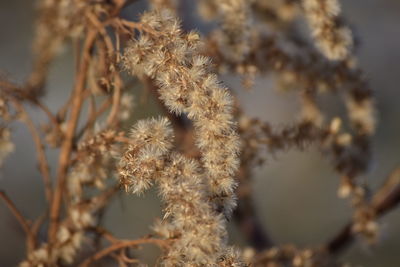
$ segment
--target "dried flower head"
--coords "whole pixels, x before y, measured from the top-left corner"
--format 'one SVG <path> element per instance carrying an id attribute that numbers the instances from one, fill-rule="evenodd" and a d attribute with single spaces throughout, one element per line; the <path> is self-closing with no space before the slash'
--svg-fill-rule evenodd
<path id="1" fill-rule="evenodd" d="M 8 128 L 2 127 L 0 125 L 0 165 L 2 164 L 4 160 L 10 153 L 14 151 L 15 146 L 14 145 L 11 141 L 10 138 L 11 136 L 10 131 Z"/>
<path id="2" fill-rule="evenodd" d="M 346 58 L 350 55 L 350 51 L 353 45 L 352 35 L 350 29 L 342 24 L 339 20 L 340 10 L 340 6 L 337 0 L 304 0 L 302 1 L 306 18 L 316 43 L 321 52 L 330 60 L 342 60 Z"/>
<path id="3" fill-rule="evenodd" d="M 183 34 L 179 26 L 179 22 L 166 12 L 151 12 L 143 15 L 141 22 L 153 30 L 141 35 L 138 39 L 133 41 L 124 56 L 125 67 L 133 73 L 140 76 L 144 74 L 155 79 L 159 89 L 160 97 L 168 108 L 176 114 L 185 113 L 193 121 L 196 132 L 197 144 L 202 154 L 202 160 L 207 173 L 211 194 L 229 214 L 234 206 L 234 189 L 236 185 L 233 177 L 238 167 L 238 154 L 240 147 L 240 142 L 235 130 L 235 124 L 233 120 L 233 101 L 227 89 L 221 86 L 216 77 L 208 69 L 209 59 L 198 54 L 199 39 L 196 33 Z M 159 31 L 161 27 L 163 31 Z"/>
<path id="4" fill-rule="evenodd" d="M 213 266 L 223 254 L 226 246 L 225 241 L 225 218 L 213 210 L 213 206 L 208 200 L 208 191 L 201 168 L 195 160 L 189 159 L 175 152 L 171 152 L 172 132 L 168 121 L 164 118 L 139 121 L 133 128 L 131 134 L 131 142 L 120 162 L 120 177 L 122 184 L 129 188 L 131 192 L 140 194 L 154 183 L 158 184 L 160 195 L 164 203 L 164 221 L 157 224 L 154 229 L 165 237 L 172 237 L 176 239 L 164 257 L 164 265 L 169 266 Z"/>
<path id="5" fill-rule="evenodd" d="M 152 244 L 161 248 L 161 254 L 157 261 L 158 266 L 209 267 L 282 266 L 343 266 L 334 256 L 354 239 L 354 235 L 361 235 L 370 243 L 376 242 L 380 230 L 378 218 L 400 202 L 400 171 L 395 171 L 375 193 L 362 178 L 369 167 L 371 154 L 370 139 L 375 132 L 376 120 L 374 96 L 353 54 L 352 34 L 342 18 L 338 0 L 200 0 L 198 8 L 204 19 L 214 19 L 203 34 L 188 29 L 194 20 L 182 26 L 179 18 L 182 5 L 176 0 L 148 0 L 148 9 L 135 21 L 129 21 L 124 8 L 137 9 L 131 0 L 39 0 L 32 71 L 24 83 L 18 84 L 0 76 L 0 164 L 14 148 L 9 136 L 12 123 L 17 122 L 26 126 L 32 138 L 46 199 L 43 216 L 29 222 L 6 193 L 0 190 L 0 198 L 10 209 L 26 234 L 26 256 L 19 266 L 96 266 L 104 259 L 117 261 L 119 266 L 147 266 L 134 250 L 145 244 Z M 317 248 L 300 248 L 293 245 L 277 245 L 268 235 L 254 205 L 253 180 L 255 169 L 271 157 L 292 149 L 307 150 L 311 145 L 329 159 L 329 164 L 340 180 L 338 196 L 348 199 L 354 210 L 350 221 L 338 234 Z M 153 186 L 157 189 L 163 208 L 163 216 L 152 225 L 153 233 L 133 240 L 119 239 L 103 227 L 101 218 L 111 200 L 120 190 L 121 185 L 127 192 L 140 195 Z M 295 115 L 299 120 L 278 126 L 247 115 L 241 107 L 241 99 L 224 86 L 219 75 L 226 74 L 241 77 L 242 87 L 249 88 L 263 77 L 276 82 L 276 87 L 285 93 L 298 93 L 300 109 Z M 50 66 L 61 50 L 69 45 L 73 47 L 75 69 L 70 95 L 60 107 L 49 108 L 43 99 Z M 133 121 L 150 109 L 150 105 L 137 113 L 132 90 L 143 90 L 141 105 L 151 98 L 159 105 L 163 117 Z M 340 112 L 333 114 L 319 101 L 321 93 L 333 98 L 338 95 L 346 107 L 345 117 Z M 229 245 L 227 222 L 231 218 L 247 244 L 244 250 Z M 305 15 L 314 42 L 310 43 L 302 30 L 300 16 Z M 48 161 L 48 147 L 57 148 L 51 155 L 57 154 L 58 161 Z M 45 115 L 31 118 L 32 106 Z M 131 131 L 125 129 L 134 121 Z M 132 75 L 123 75 L 123 69 Z"/>

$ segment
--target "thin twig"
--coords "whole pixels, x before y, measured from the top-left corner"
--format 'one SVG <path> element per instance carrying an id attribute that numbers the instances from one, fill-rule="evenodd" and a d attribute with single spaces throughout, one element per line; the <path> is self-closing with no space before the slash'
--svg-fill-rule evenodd
<path id="1" fill-rule="evenodd" d="M 372 207 L 375 211 L 377 218 L 382 216 L 391 210 L 400 203 L 400 168 L 397 168 L 386 180 L 382 187 L 376 192 L 372 200 Z M 353 223 L 351 222 L 343 227 L 327 244 L 324 249 L 331 254 L 337 254 L 343 251 L 347 247 L 354 241 Z"/>
<path id="2" fill-rule="evenodd" d="M 58 121 L 57 119 L 49 109 L 48 107 L 38 100 L 36 99 L 35 99 L 31 101 L 33 103 L 45 113 L 48 117 L 51 122 L 57 127 L 59 127 Z"/>
<path id="3" fill-rule="evenodd" d="M 65 180 L 66 180 L 69 163 L 72 150 L 74 137 L 83 101 L 83 92 L 86 81 L 86 74 L 89 68 L 90 56 L 90 51 L 97 35 L 97 31 L 89 28 L 83 49 L 83 54 L 79 70 L 77 74 L 71 106 L 71 113 L 69 121 L 68 121 L 64 140 L 61 147 L 59 161 L 59 168 L 57 174 L 57 185 L 54 194 L 54 198 L 51 206 L 50 213 L 49 239 L 50 243 L 54 242 L 55 236 L 57 230 L 62 198 L 65 186 Z"/>
<path id="4" fill-rule="evenodd" d="M 2 90 L 2 92 L 4 92 L 9 96 L 14 99 L 19 100 L 24 100 L 34 105 L 44 112 L 47 116 L 50 121 L 57 126 L 58 126 L 58 122 L 56 118 L 47 106 L 39 100 L 37 96 L 29 94 L 30 92 L 24 88 L 18 85 L 6 80 L 0 80 L 0 87 Z"/>
<path id="5" fill-rule="evenodd" d="M 13 99 L 12 98 L 12 102 L 17 110 L 23 114 L 23 120 L 26 124 L 28 128 L 31 133 L 35 146 L 37 154 L 39 166 L 39 169 L 42 175 L 43 182 L 45 187 L 45 192 L 47 200 L 50 203 L 52 200 L 52 184 L 50 175 L 49 166 L 46 155 L 45 156 L 44 146 L 39 135 L 38 131 L 34 125 L 32 120 L 21 103 Z"/>
<path id="6" fill-rule="evenodd" d="M 144 244 L 153 244 L 157 245 L 161 247 L 165 247 L 168 243 L 170 241 L 166 240 L 157 239 L 149 238 L 146 238 L 142 239 L 127 241 L 121 241 L 117 243 L 115 243 L 104 249 L 96 253 L 92 256 L 81 263 L 79 266 L 84 267 L 88 266 L 92 263 L 99 260 L 104 257 L 105 257 L 118 250 L 130 247 L 132 247 Z"/>
<path id="7" fill-rule="evenodd" d="M 17 208 L 16 206 L 4 191 L 0 191 L 0 198 L 2 198 L 6 204 L 6 205 L 20 224 L 27 236 L 27 250 L 30 251 L 34 249 L 35 239 L 30 229 L 30 225 L 28 221 L 23 217 L 21 213 Z"/>
<path id="8" fill-rule="evenodd" d="M 81 138 L 85 132 L 93 126 L 96 121 L 97 118 L 109 108 L 112 102 L 113 101 L 109 98 L 107 98 L 101 105 L 99 108 L 89 115 L 89 117 L 86 123 L 76 136 L 76 138 L 77 140 Z"/>
<path id="9" fill-rule="evenodd" d="M 118 239 L 110 233 L 110 232 L 103 228 L 99 226 L 95 227 L 91 227 L 87 229 L 90 231 L 92 231 L 98 234 L 103 237 L 108 241 L 111 243 L 115 243 L 119 242 L 119 239 Z"/>

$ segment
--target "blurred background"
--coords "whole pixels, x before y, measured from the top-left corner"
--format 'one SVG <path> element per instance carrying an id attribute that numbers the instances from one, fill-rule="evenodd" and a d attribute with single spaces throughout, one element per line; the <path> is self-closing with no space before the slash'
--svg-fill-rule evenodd
<path id="1" fill-rule="evenodd" d="M 293 151 L 281 153 L 269 158 L 262 168 L 257 169 L 254 181 L 255 202 L 262 222 L 274 241 L 280 244 L 291 243 L 302 246 L 313 246 L 325 242 L 349 220 L 351 212 L 347 201 L 338 199 L 336 195 L 338 180 L 329 163 L 314 147 L 305 151 Z M 355 29 L 361 40 L 361 46 L 358 52 L 359 63 L 364 70 L 375 93 L 378 109 L 379 125 L 372 144 L 373 154 L 373 163 L 366 177 L 372 188 L 377 188 L 394 167 L 400 165 L 400 91 L 398 87 L 400 83 L 400 0 L 364 0 L 360 1 L 341 1 L 345 17 Z M 6 160 L 0 172 L 0 190 L 6 191 L 27 218 L 34 219 L 43 212 L 45 201 L 40 177 L 37 169 L 34 148 L 27 130 L 23 125 L 16 123 L 11 126 L 15 151 Z M 0 5 L 0 70 L 3 75 L 22 82 L 29 74 L 31 60 L 31 44 L 34 26 L 34 1 L 16 0 L 1 0 Z M 255 87 L 250 92 L 241 89 L 239 80 L 227 76 L 222 78 L 226 85 L 234 90 L 248 114 L 277 125 L 286 124 L 295 121 L 299 104 L 295 94 L 285 94 L 277 92 L 270 80 L 257 80 Z M 161 217 L 160 203 L 154 192 L 144 197 L 126 196 L 122 193 L 113 200 L 104 217 L 104 223 L 117 237 L 133 239 L 150 232 L 149 226 L 156 216 Z M 382 218 L 381 223 L 382 232 L 378 243 L 373 247 L 368 247 L 357 241 L 341 258 L 355 266 L 371 266 L 400 267 L 400 207 Z M 21 261 L 24 254 L 24 234 L 5 205 L 0 202 L 0 266 L 14 266 Z M 66 48 L 52 66 L 48 86 L 48 92 L 44 100 L 54 112 L 68 95 L 73 81 L 73 58 L 70 49 Z M 157 107 L 152 103 L 140 100 L 132 121 L 158 113 Z M 191 1 L 187 0 L 183 3 L 185 28 L 194 27 L 198 16 L 191 7 Z M 230 227 L 232 244 L 244 245 L 243 238 L 232 223 Z M 48 155 L 54 173 L 58 150 L 49 150 Z M 135 8 L 144 9 L 140 3 L 125 11 L 125 15 L 136 14 Z M 41 113 L 29 109 L 36 122 L 44 119 Z M 144 254 L 145 260 L 151 262 L 152 249 Z M 141 99 L 141 94 L 137 91 L 136 99 Z M 328 103 L 335 106 L 337 102 Z"/>

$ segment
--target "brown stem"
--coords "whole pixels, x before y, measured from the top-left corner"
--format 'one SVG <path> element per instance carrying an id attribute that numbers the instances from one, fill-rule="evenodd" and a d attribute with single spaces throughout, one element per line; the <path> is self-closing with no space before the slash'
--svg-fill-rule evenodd
<path id="1" fill-rule="evenodd" d="M 58 121 L 57 119 L 52 113 L 47 106 L 40 102 L 39 100 L 35 99 L 31 101 L 34 104 L 44 112 L 48 117 L 51 122 L 57 127 L 58 127 Z"/>
<path id="2" fill-rule="evenodd" d="M 378 191 L 374 195 L 372 202 L 372 207 L 375 212 L 377 217 L 381 217 L 388 212 L 398 205 L 400 201 L 400 168 L 397 168 L 388 178 Z M 353 242 L 354 238 L 354 234 L 352 230 L 353 225 L 352 221 L 344 227 L 329 241 L 325 247 L 326 251 L 332 254 L 337 254 L 341 252 Z"/>
<path id="3" fill-rule="evenodd" d="M 145 239 L 141 239 L 129 241 L 121 241 L 117 243 L 112 244 L 108 247 L 96 253 L 92 256 L 88 258 L 79 265 L 79 266 L 84 267 L 88 266 L 92 263 L 99 260 L 104 257 L 105 257 L 118 250 L 131 247 L 136 246 L 143 244 L 154 244 L 159 246 L 162 247 L 166 246 L 168 241 L 166 240 L 155 239 L 149 238 L 143 238 Z"/>
<path id="4" fill-rule="evenodd" d="M 109 114 L 107 118 L 106 124 L 108 125 L 112 125 L 116 123 L 117 122 L 116 117 L 117 117 L 120 106 L 121 98 L 122 94 L 121 90 L 122 84 L 121 77 L 120 79 L 119 75 L 115 75 L 115 79 L 114 83 L 115 83 L 113 96 L 112 101 L 112 107 Z"/>
<path id="5" fill-rule="evenodd" d="M 25 219 L 12 201 L 7 195 L 4 191 L 0 191 L 0 198 L 2 198 L 9 209 L 20 224 L 27 236 L 27 248 L 28 252 L 33 250 L 35 246 L 35 239 L 33 234 L 30 229 L 30 225 L 28 221 Z"/>
<path id="6" fill-rule="evenodd" d="M 48 162 L 45 154 L 44 147 L 39 134 L 31 119 L 22 104 L 16 100 L 12 99 L 12 101 L 16 109 L 23 115 L 23 119 L 31 133 L 35 146 L 37 153 L 38 161 L 39 165 L 39 169 L 42 175 L 43 182 L 45 186 L 45 192 L 48 202 L 52 202 L 52 186 Z"/>
<path id="7" fill-rule="evenodd" d="M 111 243 L 116 243 L 120 241 L 110 233 L 110 232 L 103 228 L 99 226 L 96 227 L 91 227 L 87 229 L 90 231 L 92 231 L 96 233 L 100 236 L 104 237 L 105 239 Z"/>
<path id="8" fill-rule="evenodd" d="M 30 103 L 34 105 L 45 113 L 50 121 L 56 126 L 54 127 L 59 127 L 57 118 L 56 118 L 47 106 L 41 102 L 40 101 L 36 95 L 31 95 L 27 89 L 19 86 L 13 83 L 6 80 L 0 80 L 0 87 L 2 90 L 2 92 L 4 92 L 13 99 L 20 102 L 25 101 Z"/>
<path id="9" fill-rule="evenodd" d="M 90 56 L 90 51 L 97 35 L 97 31 L 89 28 L 83 48 L 83 55 L 75 83 L 71 105 L 71 113 L 69 121 L 68 121 L 64 140 L 61 146 L 59 161 L 59 168 L 57 172 L 57 184 L 55 189 L 53 201 L 50 210 L 50 215 L 49 238 L 50 243 L 54 242 L 55 237 L 58 226 L 62 197 L 64 191 L 68 168 L 73 145 L 74 137 L 84 97 L 83 92 L 86 81 L 86 74 L 89 68 Z"/>
<path id="10" fill-rule="evenodd" d="M 82 128 L 77 135 L 77 139 L 78 139 L 83 136 L 84 133 L 93 126 L 96 121 L 97 118 L 107 110 L 110 106 L 112 102 L 113 101 L 109 98 L 107 98 L 101 105 L 98 109 L 91 113 L 86 123 Z"/>

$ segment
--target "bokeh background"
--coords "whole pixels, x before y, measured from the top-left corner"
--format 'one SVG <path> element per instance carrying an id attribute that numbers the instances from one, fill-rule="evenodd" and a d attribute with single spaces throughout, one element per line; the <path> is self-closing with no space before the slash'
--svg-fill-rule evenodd
<path id="1" fill-rule="evenodd" d="M 293 151 L 281 153 L 269 158 L 265 165 L 257 170 L 254 182 L 255 201 L 263 224 L 277 244 L 292 243 L 303 246 L 317 245 L 327 240 L 349 220 L 351 213 L 347 201 L 338 199 L 336 195 L 338 180 L 329 163 L 314 147 L 305 151 Z M 358 53 L 359 62 L 366 74 L 375 93 L 379 114 L 379 126 L 372 145 L 374 156 L 370 171 L 365 177 L 373 188 L 377 187 L 393 168 L 400 165 L 400 0 L 356 0 L 352 1 L 341 1 L 346 18 L 354 27 L 362 43 Z M 45 205 L 41 180 L 37 169 L 34 148 L 26 128 L 18 122 L 12 125 L 12 139 L 16 146 L 15 151 L 6 160 L 0 172 L 0 190 L 5 190 L 27 218 L 34 219 L 42 213 Z M 34 1 L 18 0 L 1 0 L 0 5 L 0 73 L 21 82 L 29 74 L 31 59 L 31 46 L 34 24 Z M 298 104 L 296 94 L 285 94 L 277 92 L 269 80 L 258 80 L 252 91 L 242 91 L 239 80 L 225 75 L 223 80 L 239 97 L 247 113 L 278 125 L 283 125 L 296 119 Z M 136 238 L 148 232 L 154 217 L 161 215 L 160 203 L 153 192 L 145 197 L 126 196 L 122 193 L 114 199 L 103 219 L 105 225 L 120 238 Z M 379 242 L 373 247 L 368 247 L 361 242 L 357 242 L 341 257 L 355 266 L 365 266 L 400 267 L 400 207 L 381 219 L 382 231 Z M 0 202 L 0 266 L 15 266 L 24 256 L 24 234 L 4 204 Z M 44 99 L 53 111 L 68 96 L 73 80 L 73 64 L 71 52 L 67 46 L 52 66 L 48 85 L 49 91 Z M 141 96 L 137 88 L 132 88 L 137 93 L 138 107 L 133 115 L 133 120 L 158 113 L 157 107 Z M 183 6 L 185 28 L 194 27 L 198 18 L 192 7 L 193 0 L 185 0 Z M 232 243 L 245 244 L 233 223 L 230 227 Z M 49 150 L 48 154 L 53 173 L 56 165 L 57 150 Z M 135 9 L 144 9 L 140 3 L 125 11 L 126 17 L 136 13 Z M 144 255 L 145 261 L 152 262 L 153 249 L 149 248 Z M 33 109 L 29 109 L 36 122 L 45 118 Z M 338 102 L 330 98 L 322 103 L 335 108 Z"/>

